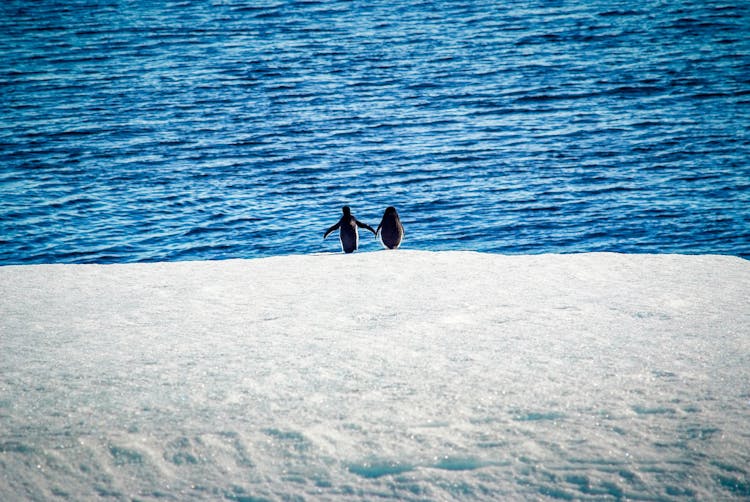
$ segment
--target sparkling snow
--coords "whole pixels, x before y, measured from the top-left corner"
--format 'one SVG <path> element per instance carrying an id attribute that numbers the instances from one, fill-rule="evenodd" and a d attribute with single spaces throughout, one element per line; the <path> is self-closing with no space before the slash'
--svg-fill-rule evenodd
<path id="1" fill-rule="evenodd" d="M 562 499 L 728 499 L 750 497 L 750 263 L 737 257 L 597 254 L 518 256 L 403 250 L 242 260 L 114 265 L 0 266 L 0 500 L 113 497 L 117 499 L 341 500 Z"/>

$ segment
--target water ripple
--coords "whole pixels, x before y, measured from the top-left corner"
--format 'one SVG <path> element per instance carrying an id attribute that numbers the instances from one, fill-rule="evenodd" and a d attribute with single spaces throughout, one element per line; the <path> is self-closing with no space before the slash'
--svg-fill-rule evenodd
<path id="1" fill-rule="evenodd" d="M 404 246 L 419 249 L 472 249 L 506 253 L 594 251 L 724 253 L 750 257 L 749 131 L 750 8 L 711 1 L 678 4 L 583 2 L 570 4 L 422 3 L 398 6 L 385 2 L 224 2 L 136 3 L 127 11 L 82 1 L 30 3 L 12 0 L 0 6 L 0 97 L 0 263 L 111 262 L 248 257 L 338 250 L 334 240 L 322 241 L 322 231 L 336 220 L 340 206 L 348 203 L 362 220 L 376 226 L 385 206 L 398 206 L 408 234 Z M 362 238 L 363 251 L 380 248 L 375 240 Z"/>

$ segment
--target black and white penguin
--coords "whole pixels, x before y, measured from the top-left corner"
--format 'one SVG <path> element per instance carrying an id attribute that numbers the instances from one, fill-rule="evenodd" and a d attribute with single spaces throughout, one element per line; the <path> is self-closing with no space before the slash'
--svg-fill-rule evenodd
<path id="1" fill-rule="evenodd" d="M 400 244 L 404 235 L 404 230 L 395 207 L 388 206 L 385 211 L 381 221 L 377 229 L 376 234 L 380 233 L 380 239 L 383 245 L 389 249 L 396 249 Z"/>
<path id="2" fill-rule="evenodd" d="M 335 230 L 339 228 L 339 235 L 343 253 L 351 253 L 358 248 L 359 235 L 357 227 L 364 228 L 370 231 L 375 235 L 377 235 L 375 230 L 370 226 L 359 221 L 352 215 L 349 206 L 344 206 L 342 209 L 343 215 L 339 221 L 328 229 L 324 235 L 324 239 Z"/>

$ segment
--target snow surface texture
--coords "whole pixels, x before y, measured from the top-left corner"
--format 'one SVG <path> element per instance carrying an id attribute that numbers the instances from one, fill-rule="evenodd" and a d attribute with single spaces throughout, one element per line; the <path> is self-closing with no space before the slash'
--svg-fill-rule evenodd
<path id="1" fill-rule="evenodd" d="M 123 499 L 377 499 L 427 500 L 528 498 L 553 499 L 740 499 L 750 495 L 750 262 L 734 257 L 606 254 L 508 256 L 461 252 L 402 251 L 282 257 L 248 260 L 111 265 L 0 266 L 0 500 L 113 497 Z"/>

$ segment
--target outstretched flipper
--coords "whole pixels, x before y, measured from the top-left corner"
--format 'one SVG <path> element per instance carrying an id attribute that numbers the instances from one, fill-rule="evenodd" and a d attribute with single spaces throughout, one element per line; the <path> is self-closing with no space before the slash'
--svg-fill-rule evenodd
<path id="1" fill-rule="evenodd" d="M 356 223 L 358 227 L 366 229 L 370 231 L 376 236 L 377 236 L 377 232 L 370 226 L 357 220 L 355 220 Z"/>
<path id="2" fill-rule="evenodd" d="M 330 227 L 324 234 L 323 238 L 325 239 L 334 231 L 340 227 L 340 221 Z"/>

